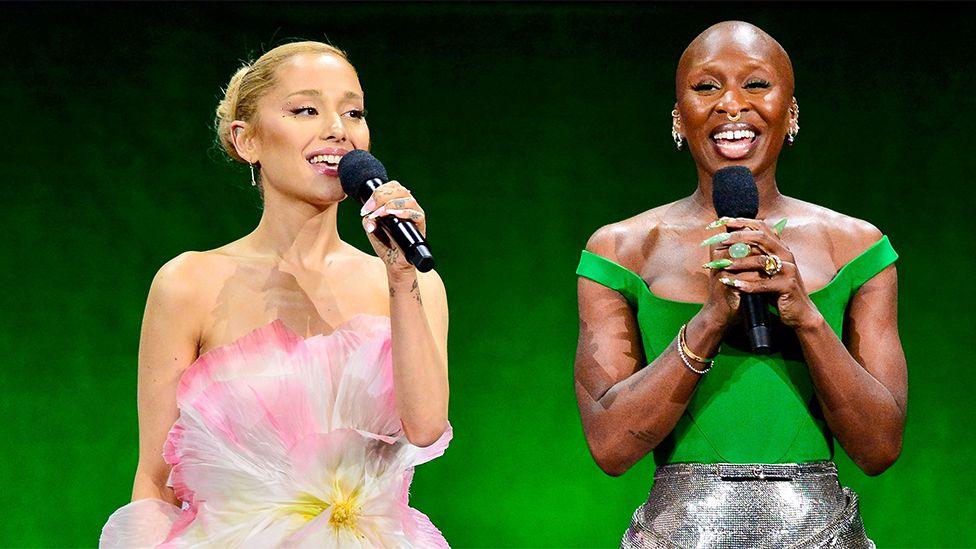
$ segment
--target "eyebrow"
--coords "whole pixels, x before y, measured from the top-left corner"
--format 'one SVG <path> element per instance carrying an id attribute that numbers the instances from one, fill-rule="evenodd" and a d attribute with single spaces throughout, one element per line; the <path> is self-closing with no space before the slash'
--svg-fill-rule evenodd
<path id="1" fill-rule="evenodd" d="M 304 90 L 300 90 L 292 93 L 286 96 L 286 99 L 293 96 L 298 95 L 306 95 L 319 97 L 323 94 L 319 90 L 311 89 Z M 360 99 L 363 97 L 361 95 L 355 92 L 351 91 L 346 91 L 343 97 L 345 99 Z"/>

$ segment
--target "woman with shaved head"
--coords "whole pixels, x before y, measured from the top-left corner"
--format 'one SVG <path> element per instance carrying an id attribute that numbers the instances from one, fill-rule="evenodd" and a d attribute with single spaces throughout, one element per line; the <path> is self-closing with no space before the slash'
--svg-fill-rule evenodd
<path id="1" fill-rule="evenodd" d="M 863 471 L 874 476 L 888 468 L 900 454 L 907 398 L 906 364 L 897 329 L 896 254 L 884 235 L 870 223 L 782 194 L 775 174 L 783 143 L 793 144 L 799 129 L 792 65 L 782 46 L 762 30 L 744 22 L 724 22 L 708 28 L 687 47 L 678 64 L 672 134 L 678 149 L 688 148 L 697 170 L 697 186 L 689 196 L 599 229 L 589 240 L 578 267 L 580 333 L 575 369 L 576 393 L 587 442 L 595 460 L 606 473 L 618 476 L 651 451 L 657 467 L 648 502 L 637 509 L 621 543 L 626 547 L 871 547 L 859 514 L 856 494 L 839 484 L 833 459 L 835 438 Z M 713 204 L 713 176 L 731 166 L 754 177 L 759 200 L 756 218 L 719 218 Z M 773 348 L 770 354 L 754 354 L 745 337 L 740 312 L 748 294 L 765 294 L 772 317 Z"/>

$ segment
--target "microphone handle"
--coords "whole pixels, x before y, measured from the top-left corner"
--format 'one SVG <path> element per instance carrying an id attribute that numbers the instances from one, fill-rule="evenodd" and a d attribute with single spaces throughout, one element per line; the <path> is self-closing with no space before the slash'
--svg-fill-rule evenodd
<path id="1" fill-rule="evenodd" d="M 421 272 L 427 272 L 434 268 L 436 262 L 424 237 L 417 228 L 413 221 L 401 219 L 394 216 L 383 216 L 375 219 L 377 226 L 383 229 L 382 233 L 373 232 L 384 245 L 390 246 L 389 238 L 392 238 L 396 245 L 404 254 L 407 260 Z M 362 188 L 369 191 L 362 197 L 357 197 L 361 203 L 365 203 L 373 191 L 385 182 L 378 178 L 374 178 L 366 181 Z"/>
<path id="2" fill-rule="evenodd" d="M 767 308 L 768 299 L 765 294 L 751 294 L 741 293 L 740 298 L 740 307 L 751 350 L 755 354 L 765 355 L 773 353 L 773 336 L 771 326 L 770 313 Z"/>
<path id="3" fill-rule="evenodd" d="M 396 244 L 405 255 L 406 259 L 421 272 L 428 272 L 436 265 L 429 247 L 413 221 L 401 219 L 394 216 L 384 216 L 376 219 L 378 226 L 382 228 L 386 234 L 391 236 Z"/>

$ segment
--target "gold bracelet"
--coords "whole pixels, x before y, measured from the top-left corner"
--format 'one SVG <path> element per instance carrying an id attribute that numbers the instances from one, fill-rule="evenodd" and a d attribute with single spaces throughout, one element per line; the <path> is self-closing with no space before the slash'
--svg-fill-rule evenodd
<path id="1" fill-rule="evenodd" d="M 709 358 L 705 358 L 701 357 L 690 350 L 686 341 L 686 330 L 687 324 L 683 324 L 679 332 L 679 341 L 683 352 L 690 358 L 700 363 L 706 364 L 713 362 L 715 357 Z"/>

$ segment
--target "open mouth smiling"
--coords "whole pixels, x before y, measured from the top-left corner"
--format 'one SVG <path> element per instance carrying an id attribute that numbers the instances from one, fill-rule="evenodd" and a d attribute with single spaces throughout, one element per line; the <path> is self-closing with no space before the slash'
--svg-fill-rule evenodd
<path id="1" fill-rule="evenodd" d="M 312 169 L 321 174 L 335 177 L 338 176 L 338 165 L 340 160 L 348 151 L 337 148 L 322 148 L 311 152 L 306 156 L 306 160 L 312 168 Z"/>
<path id="2" fill-rule="evenodd" d="M 717 153 L 726 159 L 737 160 L 749 156 L 755 149 L 761 134 L 753 125 L 743 122 L 723 124 L 713 129 L 710 138 Z"/>

